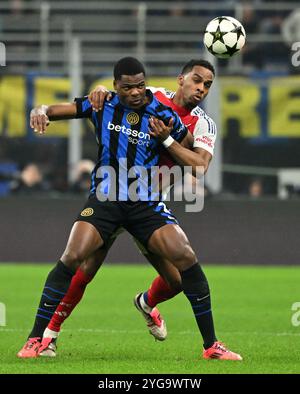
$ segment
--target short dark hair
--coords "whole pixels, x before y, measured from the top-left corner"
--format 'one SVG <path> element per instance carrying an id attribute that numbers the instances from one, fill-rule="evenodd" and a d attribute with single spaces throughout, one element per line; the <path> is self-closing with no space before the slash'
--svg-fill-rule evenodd
<path id="1" fill-rule="evenodd" d="M 116 80 L 120 80 L 122 75 L 135 75 L 140 73 L 144 73 L 144 77 L 146 75 L 144 67 L 142 63 L 137 59 L 133 57 L 124 57 L 117 62 L 114 67 L 114 79 Z"/>
<path id="2" fill-rule="evenodd" d="M 215 71 L 214 67 L 209 61 L 202 59 L 193 59 L 191 60 L 183 66 L 181 73 L 182 74 L 186 74 L 190 72 L 193 68 L 195 66 L 201 66 L 210 70 L 213 74 L 215 77 Z"/>

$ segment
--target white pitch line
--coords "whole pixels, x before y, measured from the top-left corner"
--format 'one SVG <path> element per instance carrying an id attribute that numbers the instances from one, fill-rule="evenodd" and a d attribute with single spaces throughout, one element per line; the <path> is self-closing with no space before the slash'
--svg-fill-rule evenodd
<path id="1" fill-rule="evenodd" d="M 76 328 L 74 329 L 62 329 L 61 333 L 62 332 L 70 332 L 75 333 L 73 332 L 95 333 L 121 334 L 143 334 L 147 330 L 113 330 L 103 329 L 81 328 Z M 243 331 L 238 332 L 232 331 L 225 332 L 221 333 L 224 335 L 239 335 L 243 336 L 245 335 L 268 336 L 300 336 L 300 332 L 298 333 L 282 332 L 259 332 L 255 331 L 251 332 L 247 331 L 243 332 Z M 27 332 L 31 330 L 28 328 L 5 328 L 1 327 L 0 332 Z M 175 333 L 175 335 L 198 335 L 197 331 L 180 331 Z"/>

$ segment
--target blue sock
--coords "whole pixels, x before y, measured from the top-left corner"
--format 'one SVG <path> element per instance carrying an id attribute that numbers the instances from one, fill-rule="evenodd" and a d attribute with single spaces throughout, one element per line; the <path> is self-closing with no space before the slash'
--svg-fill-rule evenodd
<path id="1" fill-rule="evenodd" d="M 38 337 L 42 337 L 44 331 L 52 317 L 57 307 L 69 288 L 74 273 L 60 261 L 59 261 L 53 269 L 48 275 L 42 294 L 36 316 L 33 328 L 28 338 Z"/>
<path id="2" fill-rule="evenodd" d="M 199 264 L 195 264 L 190 268 L 182 272 L 181 271 L 182 285 L 184 293 L 190 302 L 192 307 L 197 324 L 203 338 L 204 344 L 204 348 L 206 349 L 212 346 L 217 339 L 215 333 L 211 305 L 210 293 L 207 280 Z"/>

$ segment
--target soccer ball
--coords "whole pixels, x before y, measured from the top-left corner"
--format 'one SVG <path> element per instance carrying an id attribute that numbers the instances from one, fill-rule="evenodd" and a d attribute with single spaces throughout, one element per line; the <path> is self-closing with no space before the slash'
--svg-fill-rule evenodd
<path id="1" fill-rule="evenodd" d="M 204 43 L 209 52 L 210 52 L 215 56 L 219 58 L 228 58 L 236 53 L 241 50 L 245 43 L 246 38 L 246 34 L 244 28 L 240 22 L 234 18 L 229 16 L 221 16 L 215 18 L 209 22 L 206 28 L 204 35 Z"/>

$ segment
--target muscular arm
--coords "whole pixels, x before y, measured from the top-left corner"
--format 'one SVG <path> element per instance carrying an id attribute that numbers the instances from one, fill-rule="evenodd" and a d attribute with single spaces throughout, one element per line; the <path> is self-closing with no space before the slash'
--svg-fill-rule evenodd
<path id="1" fill-rule="evenodd" d="M 196 173 L 196 167 L 199 166 L 204 168 L 204 174 L 207 170 L 212 156 L 209 152 L 202 148 L 193 148 L 193 150 L 187 148 L 175 141 L 167 148 L 167 150 L 177 163 L 183 166 L 192 166 L 193 175 L 197 174 Z"/>
<path id="2" fill-rule="evenodd" d="M 196 167 L 203 167 L 204 173 L 207 171 L 212 155 L 206 150 L 202 148 L 193 148 L 194 138 L 189 132 L 180 144 L 174 139 L 171 145 L 166 148 L 169 153 L 178 164 L 182 166 L 191 166 L 193 175 L 196 176 Z M 149 120 L 152 129 L 149 133 L 153 136 L 157 138 L 162 142 L 166 140 L 169 135 L 172 128 L 172 122 L 170 121 L 168 126 L 166 125 L 160 120 L 154 118 Z"/>
<path id="3" fill-rule="evenodd" d="M 57 104 L 51 105 L 47 107 L 46 115 L 47 115 L 50 121 L 55 120 L 74 119 L 76 116 L 77 112 L 76 103 L 60 103 L 62 104 Z"/>
<path id="4" fill-rule="evenodd" d="M 56 104 L 48 106 L 43 105 L 36 107 L 31 111 L 30 116 L 30 126 L 35 130 L 33 131 L 38 132 L 41 134 L 45 133 L 46 128 L 49 124 L 49 121 L 61 120 L 68 119 L 72 119 L 76 118 L 77 110 L 76 103 L 64 103 L 60 104 Z"/>

